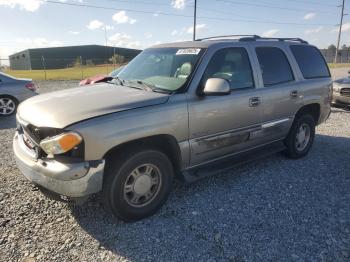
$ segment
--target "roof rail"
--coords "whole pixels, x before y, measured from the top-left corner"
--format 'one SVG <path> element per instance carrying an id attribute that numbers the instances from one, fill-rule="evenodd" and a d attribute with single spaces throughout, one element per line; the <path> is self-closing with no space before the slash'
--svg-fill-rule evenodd
<path id="1" fill-rule="evenodd" d="M 197 41 L 212 40 L 217 39 L 228 38 L 237 37 L 237 40 L 240 41 L 253 41 L 262 40 L 281 41 L 290 41 L 303 43 L 308 44 L 308 42 L 300 38 L 276 38 L 270 37 L 272 38 L 266 37 L 261 37 L 257 35 L 223 35 L 221 36 L 216 36 L 198 39 L 194 40 Z"/>
<path id="2" fill-rule="evenodd" d="M 257 35 L 222 35 L 220 36 L 215 36 L 204 38 L 194 40 L 197 41 L 209 40 L 214 39 L 227 38 L 238 37 L 236 38 L 241 39 L 243 36 L 244 38 L 257 39 L 261 37 Z"/>
<path id="3" fill-rule="evenodd" d="M 262 37 L 256 38 L 250 37 L 246 37 L 244 38 L 240 38 L 239 41 L 250 41 L 263 40 L 280 41 L 287 41 L 298 42 L 308 44 L 308 42 L 300 38 L 276 38 L 270 37 L 272 38 L 266 37 Z"/>

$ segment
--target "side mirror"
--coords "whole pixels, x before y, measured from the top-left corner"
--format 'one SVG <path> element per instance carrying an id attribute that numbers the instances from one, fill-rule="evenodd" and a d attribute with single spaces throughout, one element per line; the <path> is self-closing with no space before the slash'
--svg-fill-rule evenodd
<path id="1" fill-rule="evenodd" d="M 204 95 L 226 95 L 230 94 L 230 84 L 228 80 L 220 78 L 210 78 L 206 81 L 205 86 L 203 92 Z"/>

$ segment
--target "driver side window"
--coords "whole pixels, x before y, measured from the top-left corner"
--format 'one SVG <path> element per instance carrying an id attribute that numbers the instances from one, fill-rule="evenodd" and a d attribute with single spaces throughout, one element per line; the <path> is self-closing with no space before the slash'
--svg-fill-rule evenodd
<path id="1" fill-rule="evenodd" d="M 228 48 L 222 49 L 216 52 L 211 59 L 207 67 L 202 79 L 203 86 L 209 78 L 222 78 L 228 80 L 230 83 L 231 90 L 245 88 L 250 88 L 254 87 L 254 83 L 251 66 L 247 52 L 244 48 Z"/>

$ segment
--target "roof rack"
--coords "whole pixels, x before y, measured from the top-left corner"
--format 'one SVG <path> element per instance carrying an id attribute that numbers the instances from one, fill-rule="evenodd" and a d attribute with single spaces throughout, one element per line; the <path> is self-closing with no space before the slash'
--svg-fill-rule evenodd
<path id="1" fill-rule="evenodd" d="M 223 35 L 219 36 L 214 36 L 205 38 L 197 39 L 194 41 L 199 41 L 208 40 L 224 38 L 230 38 L 237 37 L 239 39 L 243 38 L 241 37 L 248 38 L 261 38 L 257 35 Z"/>
<path id="2" fill-rule="evenodd" d="M 244 38 L 240 38 L 239 41 L 253 41 L 260 40 L 283 41 L 287 41 L 298 42 L 308 44 L 308 42 L 300 38 L 284 38 L 262 37 L 257 37 L 252 38 L 250 37 L 246 37 Z"/>
<path id="3" fill-rule="evenodd" d="M 195 40 L 197 41 L 210 40 L 218 39 L 227 38 L 237 37 L 237 40 L 240 41 L 247 41 L 245 42 L 252 41 L 262 40 L 279 41 L 287 41 L 298 42 L 308 44 L 308 42 L 300 38 L 277 38 L 261 37 L 257 35 L 225 35 L 221 36 L 216 36 L 199 39 Z"/>

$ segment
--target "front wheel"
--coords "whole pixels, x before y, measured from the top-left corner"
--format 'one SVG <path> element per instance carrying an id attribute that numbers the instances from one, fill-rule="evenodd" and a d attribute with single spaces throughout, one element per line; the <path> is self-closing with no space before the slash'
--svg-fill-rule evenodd
<path id="1" fill-rule="evenodd" d="M 135 221 L 149 216 L 155 213 L 163 204 L 166 200 L 172 187 L 173 173 L 173 168 L 170 160 L 165 154 L 157 150 L 143 150 L 139 152 L 135 151 L 131 151 L 124 156 L 116 161 L 111 160 L 106 169 L 102 193 L 106 206 L 118 217 L 127 222 Z"/>
<path id="2" fill-rule="evenodd" d="M 315 134 L 315 122 L 314 118 L 310 115 L 306 114 L 301 116 L 296 119 L 293 124 L 287 137 L 284 142 L 287 148 L 285 152 L 287 157 L 295 159 L 303 157 L 307 155 L 312 146 Z"/>

